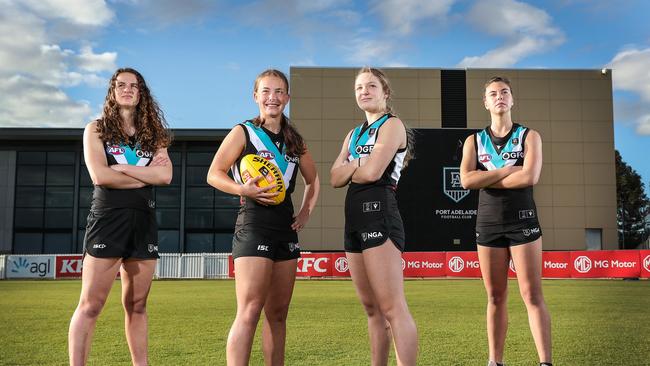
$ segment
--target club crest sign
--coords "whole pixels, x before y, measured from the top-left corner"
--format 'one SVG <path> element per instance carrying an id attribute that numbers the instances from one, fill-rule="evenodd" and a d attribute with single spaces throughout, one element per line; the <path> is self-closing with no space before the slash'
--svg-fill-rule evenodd
<path id="1" fill-rule="evenodd" d="M 443 167 L 443 190 L 445 194 L 455 202 L 457 203 L 470 194 L 470 189 L 464 189 L 461 184 L 460 177 L 460 171 L 459 167 Z"/>

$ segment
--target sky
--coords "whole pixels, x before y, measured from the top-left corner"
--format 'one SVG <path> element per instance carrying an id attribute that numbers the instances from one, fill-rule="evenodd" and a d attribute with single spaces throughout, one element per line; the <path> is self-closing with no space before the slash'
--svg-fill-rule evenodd
<path id="1" fill-rule="evenodd" d="M 650 2 L 643 0 L 559 0 L 537 1 L 496 0 L 264 0 L 256 1 L 182 0 L 0 0 L 0 127 L 81 127 L 100 115 L 110 77 L 117 67 L 133 67 L 143 74 L 172 128 L 228 128 L 258 113 L 252 98 L 252 85 L 257 73 L 272 66 L 288 73 L 291 66 L 337 67 L 356 67 L 367 65 L 382 67 L 573 69 L 613 69 L 615 145 L 625 161 L 641 175 L 646 187 L 650 186 L 650 166 L 648 150 L 650 143 Z"/>

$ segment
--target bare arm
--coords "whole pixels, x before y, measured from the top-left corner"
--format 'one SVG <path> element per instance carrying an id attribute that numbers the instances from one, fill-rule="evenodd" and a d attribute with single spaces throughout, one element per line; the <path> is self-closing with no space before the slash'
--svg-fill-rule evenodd
<path id="1" fill-rule="evenodd" d="M 514 172 L 501 180 L 491 185 L 490 188 L 499 188 L 504 189 L 523 188 L 535 185 L 538 181 L 541 173 L 542 163 L 542 145 L 541 136 L 535 130 L 530 130 L 526 139 L 525 146 L 525 159 L 522 169 Z"/>
<path id="2" fill-rule="evenodd" d="M 293 224 L 291 225 L 292 229 L 297 231 L 304 227 L 313 211 L 317 201 L 320 189 L 320 183 L 316 167 L 312 157 L 308 150 L 300 158 L 300 171 L 305 184 L 305 189 L 301 206 L 299 213 L 295 216 Z"/>
<path id="3" fill-rule="evenodd" d="M 345 138 L 340 152 L 333 164 L 330 171 L 330 183 L 332 187 L 337 188 L 343 187 L 349 183 L 355 171 L 359 165 L 358 165 L 356 160 L 349 162 L 347 158 L 349 154 L 348 149 L 350 139 L 352 132 L 351 130 Z"/>
<path id="4" fill-rule="evenodd" d="M 461 179 L 461 185 L 466 189 L 478 189 L 488 187 L 508 176 L 516 171 L 522 169 L 519 167 L 510 166 L 487 171 L 478 170 L 475 149 L 475 144 L 473 135 L 471 135 L 466 138 L 463 148 L 463 155 L 460 167 Z"/>
<path id="5" fill-rule="evenodd" d="M 275 187 L 275 185 L 270 185 L 260 189 L 255 183 L 263 178 L 259 176 L 246 182 L 246 184 L 241 185 L 228 176 L 228 171 L 243 151 L 245 146 L 245 134 L 242 128 L 235 126 L 226 137 L 220 146 L 214 157 L 208 172 L 207 179 L 207 183 L 219 190 L 230 194 L 249 197 L 263 204 L 273 204 L 272 198 L 280 193 L 267 193 L 267 191 Z"/>
<path id="6" fill-rule="evenodd" d="M 104 150 L 104 146 L 96 130 L 96 122 L 91 122 L 86 127 L 84 131 L 83 141 L 84 149 L 84 159 L 92 181 L 94 185 L 117 189 L 132 189 L 144 187 L 146 183 L 110 168 L 107 162 Z"/>
<path id="7" fill-rule="evenodd" d="M 162 148 L 157 150 L 150 165 L 148 166 L 137 166 L 123 164 L 111 166 L 112 169 L 123 173 L 131 177 L 139 180 L 145 183 L 158 186 L 167 185 L 171 183 L 173 172 L 173 167 L 166 148 Z"/>
<path id="8" fill-rule="evenodd" d="M 403 123 L 398 118 L 392 117 L 382 126 L 381 132 L 378 136 L 372 151 L 369 156 L 361 158 L 360 167 L 356 169 L 352 177 L 352 182 L 365 184 L 374 182 L 378 180 L 391 162 L 397 151 L 402 146 L 406 146 L 406 131 Z"/>

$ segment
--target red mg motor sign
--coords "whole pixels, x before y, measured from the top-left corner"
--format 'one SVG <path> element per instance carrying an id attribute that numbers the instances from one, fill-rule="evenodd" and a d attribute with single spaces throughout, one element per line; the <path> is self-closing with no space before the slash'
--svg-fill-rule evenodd
<path id="1" fill-rule="evenodd" d="M 450 277 L 481 277 L 481 275 L 477 252 L 446 252 L 446 260 L 447 266 L 446 271 L 446 275 Z"/>
<path id="2" fill-rule="evenodd" d="M 650 250 L 640 250 L 639 253 L 641 265 L 640 272 L 640 276 L 644 278 L 650 278 Z"/>
<path id="3" fill-rule="evenodd" d="M 571 252 L 571 262 L 572 266 L 571 273 L 571 277 L 578 278 L 592 278 L 596 277 L 605 278 L 616 278 L 639 277 L 641 272 L 641 264 L 639 258 L 639 251 L 615 250 L 617 251 L 577 251 Z"/>
<path id="4" fill-rule="evenodd" d="M 405 277 L 445 277 L 445 253 L 441 252 L 406 252 L 402 254 L 402 262 L 403 272 Z"/>

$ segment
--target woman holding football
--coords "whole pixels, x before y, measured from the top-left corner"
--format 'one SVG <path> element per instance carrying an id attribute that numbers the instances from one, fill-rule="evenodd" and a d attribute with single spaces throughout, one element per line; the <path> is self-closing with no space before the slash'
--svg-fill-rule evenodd
<path id="1" fill-rule="evenodd" d="M 283 365 L 286 333 L 286 320 L 294 285 L 297 263 L 300 253 L 297 234 L 306 224 L 316 204 L 319 191 L 319 182 L 315 164 L 302 137 L 283 112 L 290 99 L 288 78 L 278 70 L 270 69 L 261 73 L 254 82 L 253 97 L 259 108 L 259 115 L 234 127 L 226 137 L 216 153 L 208 173 L 207 182 L 221 191 L 241 196 L 242 206 L 239 212 L 233 238 L 232 254 L 234 258 L 237 312 L 228 337 L 226 353 L 228 365 L 248 365 L 255 331 L 262 309 L 264 314 L 262 345 L 266 365 Z M 281 171 L 286 193 L 285 200 L 278 204 L 274 199 L 278 195 L 275 184 L 261 188 L 256 183 L 264 177 L 257 176 L 243 182 L 240 161 L 248 154 L 259 155 L 275 165 Z M 298 170 L 302 174 L 305 185 L 301 208 L 295 216 L 291 198 Z M 234 180 L 227 173 L 231 169 Z"/>
<path id="2" fill-rule="evenodd" d="M 502 365 L 505 341 L 508 323 L 507 314 L 507 289 L 509 260 L 512 259 L 517 275 L 520 292 L 526 306 L 530 326 L 541 365 L 551 365 L 551 320 L 543 297 L 541 276 L 542 268 L 542 235 L 533 198 L 533 187 L 538 181 L 542 167 L 542 142 L 539 133 L 512 121 L 511 112 L 514 102 L 510 81 L 503 77 L 493 77 L 484 86 L 484 106 L 491 114 L 491 125 L 465 139 L 460 169 L 462 186 L 467 189 L 480 189 L 476 231 L 478 253 L 481 271 L 488 298 L 487 309 L 487 326 L 489 353 L 488 365 L 495 366 Z"/>
<path id="3" fill-rule="evenodd" d="M 348 186 L 345 204 L 345 233 L 344 244 L 351 275 L 359 298 L 367 313 L 372 365 L 387 365 L 392 334 L 398 365 L 415 365 L 417 360 L 418 340 L 416 325 L 409 311 L 404 292 L 401 253 L 404 249 L 404 230 L 396 199 L 396 188 L 403 168 L 410 158 L 410 151 L 413 147 L 412 135 L 400 119 L 393 115 L 390 103 L 392 91 L 384 73 L 379 69 L 364 67 L 358 73 L 355 82 L 355 93 L 358 106 L 365 112 L 366 121 L 346 134 L 341 151 L 331 169 L 331 185 L 336 188 Z"/>

